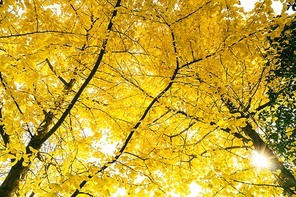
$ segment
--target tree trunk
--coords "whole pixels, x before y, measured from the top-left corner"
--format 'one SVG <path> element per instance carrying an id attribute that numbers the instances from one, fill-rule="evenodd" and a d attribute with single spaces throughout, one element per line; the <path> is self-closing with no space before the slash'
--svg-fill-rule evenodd
<path id="1" fill-rule="evenodd" d="M 254 130 L 250 124 L 248 123 L 246 127 L 243 128 L 244 133 L 252 140 L 254 146 L 256 151 L 260 152 L 264 152 L 265 156 L 266 154 L 270 160 L 271 164 L 271 165 L 268 170 L 275 171 L 279 170 L 282 172 L 277 176 L 276 174 L 276 177 L 281 187 L 282 186 L 283 187 L 284 191 L 288 196 L 293 196 L 291 195 L 295 194 L 296 182 L 294 175 L 290 172 L 290 170 L 285 167 L 282 162 L 280 162 L 278 158 L 273 152 L 261 138 L 258 133 Z"/>

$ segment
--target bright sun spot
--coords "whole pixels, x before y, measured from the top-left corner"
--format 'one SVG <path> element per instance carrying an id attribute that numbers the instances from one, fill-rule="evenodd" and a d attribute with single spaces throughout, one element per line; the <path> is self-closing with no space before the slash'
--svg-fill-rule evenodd
<path id="1" fill-rule="evenodd" d="M 190 191 L 190 193 L 188 197 L 194 197 L 198 196 L 198 193 L 199 195 L 202 190 L 202 187 L 195 182 L 193 182 L 189 185 Z"/>
<path id="2" fill-rule="evenodd" d="M 270 165 L 269 158 L 263 154 L 261 153 L 256 152 L 258 151 L 254 151 L 252 154 L 252 164 L 257 167 L 260 168 L 266 168 L 270 167 Z"/>

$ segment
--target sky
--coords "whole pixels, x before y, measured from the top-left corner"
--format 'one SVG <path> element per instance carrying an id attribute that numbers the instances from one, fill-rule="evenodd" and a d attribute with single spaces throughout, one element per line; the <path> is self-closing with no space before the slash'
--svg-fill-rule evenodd
<path id="1" fill-rule="evenodd" d="M 257 0 L 240 0 L 240 2 L 245 11 L 251 11 L 254 7 L 254 5 Z"/>
<path id="2" fill-rule="evenodd" d="M 240 2 L 245 11 L 250 11 L 254 8 L 254 4 L 259 0 L 240 0 Z M 278 15 L 282 13 L 281 12 L 283 8 L 283 4 L 278 0 L 273 0 L 272 7 Z M 294 12 L 296 12 L 291 9 L 289 9 L 286 13 L 290 15 L 294 13 Z M 289 1 L 292 2 L 293 2 L 293 0 Z"/>

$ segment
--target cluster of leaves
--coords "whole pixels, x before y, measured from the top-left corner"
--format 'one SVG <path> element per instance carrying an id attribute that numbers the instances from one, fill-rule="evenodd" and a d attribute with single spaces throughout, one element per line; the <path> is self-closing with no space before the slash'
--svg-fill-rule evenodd
<path id="1" fill-rule="evenodd" d="M 0 8 L 0 65 L 0 135 L 0 194 L 4 196 L 115 196 L 123 190 L 126 196 L 183 196 L 189 194 L 189 186 L 196 183 L 201 188 L 199 196 L 263 196 L 280 195 L 283 189 L 292 196 L 296 182 L 293 172 L 285 168 L 258 133 L 258 111 L 269 102 L 266 79 L 270 74 L 265 65 L 269 58 L 262 54 L 270 44 L 266 37 L 277 38 L 291 18 L 284 16 L 274 19 L 271 0 L 259 1 L 252 12 L 244 13 L 237 0 L 185 0 L 73 0 L 52 1 L 33 0 L 29 1 L 5 1 Z M 250 163 L 250 155 L 254 150 L 261 151 L 262 147 L 272 159 L 272 169 L 256 170 Z M 277 27 L 272 32 L 268 31 L 271 24 Z"/>
<path id="2" fill-rule="evenodd" d="M 270 40 L 273 51 L 274 58 L 272 62 L 274 66 L 266 80 L 270 83 L 268 93 L 270 101 L 270 108 L 261 112 L 260 117 L 265 123 L 265 136 L 269 145 L 282 157 L 289 163 L 293 162 L 295 167 L 296 163 L 296 92 L 296 53 L 295 55 L 296 47 L 296 23 L 295 21 L 285 27 L 279 38 L 278 37 Z"/>

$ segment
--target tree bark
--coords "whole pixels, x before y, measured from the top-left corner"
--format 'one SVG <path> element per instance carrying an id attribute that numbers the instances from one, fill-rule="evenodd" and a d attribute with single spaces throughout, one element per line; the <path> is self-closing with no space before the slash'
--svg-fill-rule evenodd
<path id="1" fill-rule="evenodd" d="M 7 197 L 9 197 L 13 195 L 16 191 L 19 185 L 19 182 L 22 175 L 26 174 L 29 168 L 28 166 L 26 167 L 22 166 L 23 160 L 24 159 L 20 159 L 11 169 L 6 178 L 0 187 L 0 196 Z"/>
<path id="2" fill-rule="evenodd" d="M 260 152 L 264 152 L 264 153 L 270 160 L 271 166 L 270 164 L 269 170 L 271 171 L 275 171 L 279 170 L 282 172 L 278 175 L 276 175 L 279 184 L 283 187 L 284 191 L 288 196 L 293 196 L 291 195 L 295 194 L 296 182 L 294 175 L 290 172 L 290 170 L 285 167 L 282 162 L 280 162 L 278 158 L 268 146 L 262 139 L 259 135 L 252 127 L 250 123 L 247 123 L 247 126 L 243 128 L 243 133 L 244 131 L 245 135 L 249 137 L 252 141 L 256 151 Z"/>
<path id="3" fill-rule="evenodd" d="M 62 124 L 78 100 L 78 99 L 84 90 L 92 79 L 96 73 L 102 61 L 107 46 L 108 40 L 108 36 L 103 40 L 100 52 L 97 58 L 96 62 L 88 76 L 75 95 L 70 103 L 62 115 L 59 119 L 49 131 L 48 130 L 52 123 L 53 116 L 45 116 L 44 122 L 45 124 L 39 132 L 40 134 L 32 137 L 29 143 L 26 148 L 26 154 L 32 154 L 30 147 L 34 149 L 39 151 L 43 143 L 51 137 L 58 129 Z M 10 170 L 4 181 L 0 187 L 0 196 L 6 197 L 10 197 L 14 195 L 18 189 L 21 177 L 27 173 L 31 164 L 31 162 L 28 163 L 27 166 L 23 166 L 23 158 L 21 158 Z M 117 1 L 106 29 L 108 33 L 111 31 L 113 24 L 113 20 L 117 14 L 117 8 L 120 7 L 121 0 L 117 0 Z M 2 137 L 5 132 L 0 130 Z"/>

